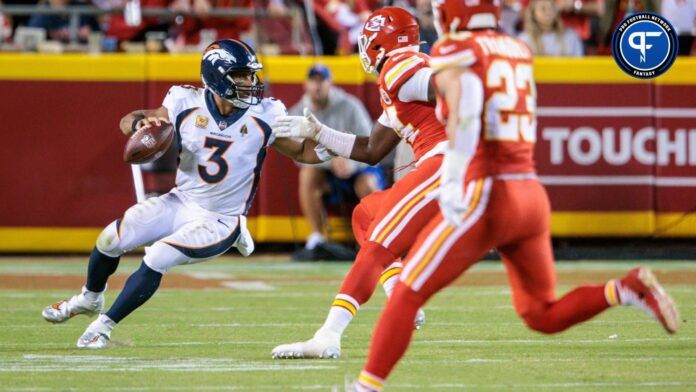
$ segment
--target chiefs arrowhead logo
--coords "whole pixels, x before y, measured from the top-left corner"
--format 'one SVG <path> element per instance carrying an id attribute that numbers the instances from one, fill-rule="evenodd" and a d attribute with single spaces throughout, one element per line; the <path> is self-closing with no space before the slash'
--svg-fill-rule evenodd
<path id="1" fill-rule="evenodd" d="M 365 30 L 374 32 L 378 32 L 381 31 L 382 27 L 384 27 L 386 22 L 386 18 L 382 15 L 377 15 L 372 18 L 366 22 L 365 26 Z"/>

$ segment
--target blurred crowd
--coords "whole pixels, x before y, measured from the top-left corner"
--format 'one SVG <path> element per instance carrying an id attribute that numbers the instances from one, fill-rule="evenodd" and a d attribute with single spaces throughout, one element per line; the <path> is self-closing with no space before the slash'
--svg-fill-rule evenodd
<path id="1" fill-rule="evenodd" d="M 433 25 L 433 17 L 430 0 L 108 0 L 0 0 L 0 5 L 33 5 L 43 9 L 67 10 L 71 6 L 95 6 L 99 14 L 81 14 L 72 18 L 67 14 L 36 13 L 29 15 L 11 15 L 0 13 L 0 41 L 4 50 L 63 50 L 67 45 L 78 50 L 103 51 L 197 51 L 211 41 L 223 37 L 242 39 L 254 45 L 261 53 L 278 54 L 348 54 L 357 51 L 356 41 L 363 23 L 372 10 L 384 6 L 399 6 L 410 10 L 420 22 L 423 51 L 427 52 L 437 37 Z M 658 12 L 671 21 L 678 33 L 680 41 L 680 54 L 690 54 L 696 32 L 696 0 L 503 0 L 502 30 L 525 40 L 537 55 L 562 56 L 603 55 L 610 53 L 610 41 L 613 30 L 624 17 L 638 11 Z M 142 11 L 156 7 L 162 11 L 154 16 Z M 231 15 L 232 11 L 240 11 L 238 15 Z"/>

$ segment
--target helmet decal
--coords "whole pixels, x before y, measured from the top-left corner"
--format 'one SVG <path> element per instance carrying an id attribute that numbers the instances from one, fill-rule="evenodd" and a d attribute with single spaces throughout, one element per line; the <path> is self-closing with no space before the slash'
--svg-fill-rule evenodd
<path id="1" fill-rule="evenodd" d="M 367 21 L 364 28 L 368 31 L 375 32 L 379 32 L 384 27 L 386 23 L 386 19 L 385 16 L 381 15 L 377 15 Z"/>
<path id="2" fill-rule="evenodd" d="M 222 61 L 237 62 L 237 59 L 229 52 L 225 50 L 221 49 L 212 49 L 207 51 L 204 55 L 203 60 L 206 61 L 210 61 L 214 66 L 217 61 Z"/>

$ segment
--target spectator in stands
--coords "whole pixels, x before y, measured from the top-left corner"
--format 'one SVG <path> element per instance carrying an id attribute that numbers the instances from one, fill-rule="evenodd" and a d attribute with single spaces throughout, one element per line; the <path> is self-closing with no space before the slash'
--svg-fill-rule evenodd
<path id="1" fill-rule="evenodd" d="M 69 27 L 70 23 L 70 19 L 68 15 L 52 15 L 36 14 L 31 16 L 28 23 L 28 27 L 44 28 L 47 32 L 48 39 L 65 42 L 69 42 L 71 37 Z M 76 38 L 82 42 L 86 42 L 88 37 L 91 32 L 101 30 L 95 17 L 91 16 L 81 15 L 79 18 L 79 30 Z M 67 0 L 48 0 L 48 7 L 56 9 L 61 9 L 68 5 L 80 5 L 80 2 Z"/>
<path id="2" fill-rule="evenodd" d="M 11 37 L 12 33 L 12 22 L 10 18 L 0 13 L 0 43 L 4 42 Z M 0 6 L 2 6 L 2 1 L 0 1 Z"/>
<path id="3" fill-rule="evenodd" d="M 18 26 L 26 26 L 31 16 L 29 15 L 15 15 L 13 16 L 5 15 L 6 21 L 8 18 L 11 23 L 13 28 L 15 28 Z M 1 0 L 0 5 L 30 5 L 34 6 L 38 4 L 38 0 Z"/>
<path id="4" fill-rule="evenodd" d="M 661 5 L 661 15 L 670 21 L 678 34 L 679 48 L 678 55 L 690 55 L 696 33 L 696 0 L 662 0 Z"/>
<path id="5" fill-rule="evenodd" d="M 612 1 L 610 0 L 555 0 L 556 5 L 562 21 L 566 27 L 575 31 L 580 38 L 586 45 L 591 43 L 593 32 L 591 28 L 592 24 L 592 20 L 603 15 L 605 7 L 605 1 Z M 524 10 L 528 7 L 530 0 L 519 0 Z"/>
<path id="6" fill-rule="evenodd" d="M 315 53 L 329 55 L 351 53 L 355 50 L 358 36 L 367 17 L 371 12 L 367 0 L 312 0 L 311 7 L 313 14 L 308 14 L 310 8 L 304 0 L 296 2 L 304 10 L 310 31 L 313 31 L 315 49 Z M 280 13 L 286 6 L 286 0 L 271 0 L 269 11 Z"/>
<path id="7" fill-rule="evenodd" d="M 303 214 L 309 222 L 312 232 L 306 241 L 305 248 L 294 253 L 293 260 L 316 260 L 330 258 L 334 255 L 336 259 L 353 259 L 354 254 L 341 255 L 336 245 L 327 243 L 327 226 L 324 201 L 339 205 L 345 203 L 350 199 L 356 200 L 384 187 L 384 176 L 381 169 L 341 158 L 337 157 L 332 160 L 318 165 L 304 165 L 300 167 L 299 184 L 299 198 Z M 299 102 L 288 111 L 292 115 L 301 115 L 305 107 L 312 111 L 319 121 L 335 129 L 341 130 L 350 129 L 364 136 L 369 134 L 372 127 L 372 122 L 366 109 L 357 98 L 332 85 L 331 74 L 326 66 L 318 64 L 310 68 L 304 87 L 305 93 Z"/>
<path id="8" fill-rule="evenodd" d="M 241 17 L 233 19 L 209 16 L 210 12 L 213 8 L 253 8 L 253 0 L 180 0 L 176 2 L 181 7 L 185 9 L 188 7 L 195 13 L 196 17 L 185 17 L 177 29 L 178 31 L 176 39 L 178 45 L 193 44 L 203 47 L 216 39 L 229 38 L 236 39 L 240 39 L 242 35 L 250 30 L 252 26 L 252 18 L 248 17 Z"/>
<path id="9" fill-rule="evenodd" d="M 583 47 L 580 39 L 573 29 L 565 28 L 559 16 L 557 7 L 553 0 L 532 0 L 525 11 L 525 15 L 524 32 L 520 34 L 519 38 L 528 44 L 530 48 L 535 55 L 546 56 L 570 56 L 575 57 L 583 55 Z"/>
<path id="10" fill-rule="evenodd" d="M 605 0 L 605 11 L 599 20 L 598 31 L 599 54 L 611 54 L 611 38 L 614 30 L 625 17 L 633 13 L 642 11 L 657 12 L 659 8 L 659 0 Z"/>
<path id="11" fill-rule="evenodd" d="M 148 17 L 143 17 L 140 23 L 134 26 L 127 23 L 122 12 L 109 15 L 105 19 L 106 31 L 106 35 L 116 38 L 119 41 L 136 41 L 140 42 L 145 40 L 145 33 L 153 31 L 168 32 L 170 19 L 150 16 Z M 92 0 L 95 5 L 101 9 L 107 10 L 116 9 L 120 9 L 124 7 L 126 0 Z M 140 0 L 141 7 L 150 7 L 161 8 L 169 6 L 169 0 Z"/>
<path id="12" fill-rule="evenodd" d="M 432 4 L 431 0 L 416 0 L 414 12 L 414 15 L 418 21 L 420 37 L 423 42 L 420 49 L 424 53 L 429 53 L 432 46 L 438 38 L 437 32 L 434 26 L 433 19 Z"/>

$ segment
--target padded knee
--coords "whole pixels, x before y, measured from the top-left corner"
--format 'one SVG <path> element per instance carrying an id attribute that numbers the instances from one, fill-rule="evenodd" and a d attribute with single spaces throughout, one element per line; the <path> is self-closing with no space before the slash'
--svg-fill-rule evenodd
<path id="1" fill-rule="evenodd" d="M 126 251 L 120 247 L 120 243 L 121 243 L 118 231 L 120 223 L 120 220 L 116 220 L 103 229 L 96 241 L 96 246 L 99 252 L 111 257 L 119 257 Z"/>
<path id="2" fill-rule="evenodd" d="M 123 222 L 128 225 L 146 225 L 151 223 L 165 212 L 166 206 L 160 197 L 151 197 L 129 208 L 125 213 L 123 218 Z"/>

